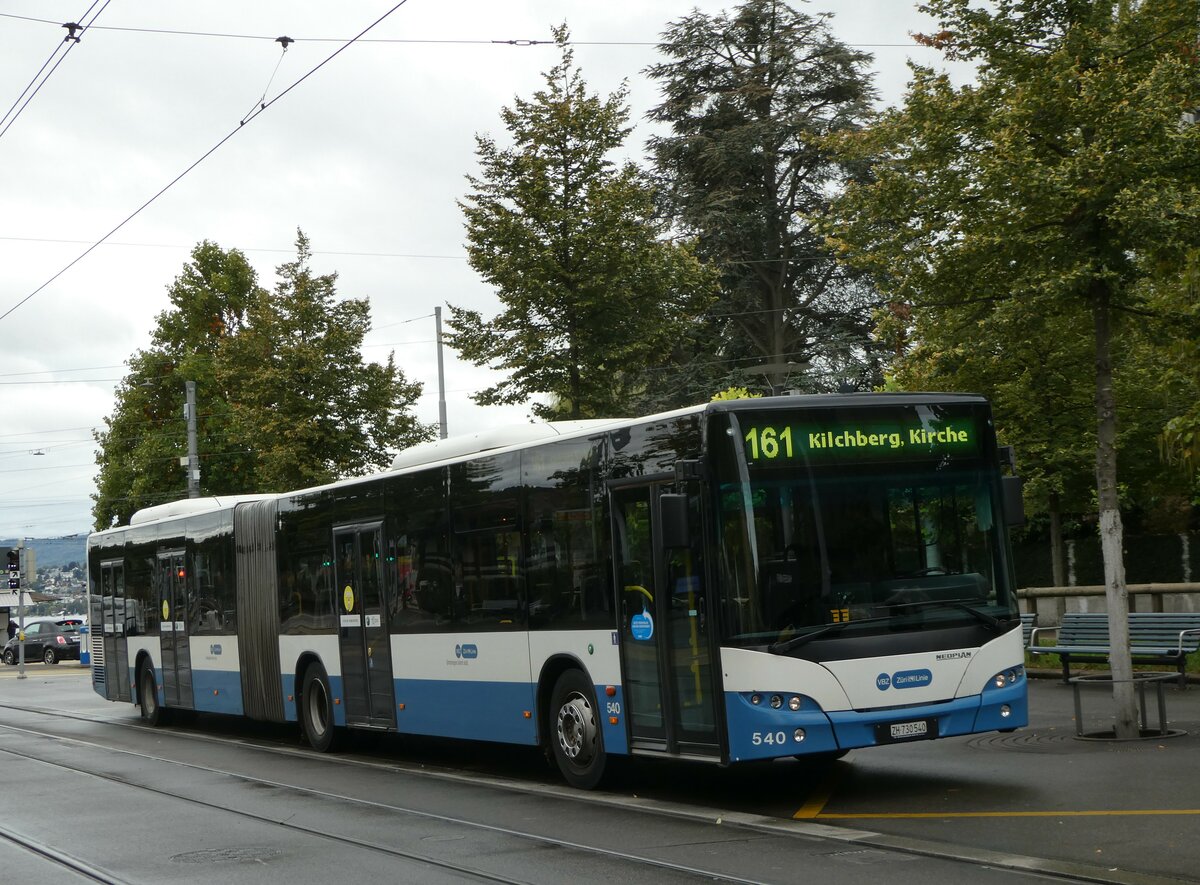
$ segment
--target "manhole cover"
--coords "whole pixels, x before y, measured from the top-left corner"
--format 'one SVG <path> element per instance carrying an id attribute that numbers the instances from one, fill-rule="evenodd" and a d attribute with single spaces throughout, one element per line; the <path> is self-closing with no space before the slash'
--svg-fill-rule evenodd
<path id="1" fill-rule="evenodd" d="M 1063 731 L 1051 732 L 1020 732 L 1009 734 L 989 735 L 973 738 L 966 744 L 973 749 L 1014 751 L 1032 753 L 1060 753 L 1077 751 L 1079 746 L 1074 743 L 1074 733 Z"/>
<path id="2" fill-rule="evenodd" d="M 243 862 L 253 862 L 269 860 L 282 854 L 281 850 L 276 848 L 251 846 L 249 847 L 234 847 L 207 849 L 175 855 L 169 859 L 173 862 L 191 864 Z"/>
<path id="3" fill-rule="evenodd" d="M 1117 739 L 1112 729 L 1087 733 L 1077 736 L 1077 740 L 1110 743 L 1122 750 L 1134 749 L 1142 746 L 1132 742 L 1146 742 L 1160 740 L 1169 738 L 1186 736 L 1189 732 L 1179 729 L 1167 729 L 1165 734 L 1159 729 L 1152 729 L 1142 728 L 1138 737 L 1125 739 Z"/>
<path id="4" fill-rule="evenodd" d="M 853 851 L 837 852 L 827 856 L 857 864 L 888 864 L 898 861 L 918 860 L 917 855 L 909 855 L 872 849 L 866 849 Z"/>

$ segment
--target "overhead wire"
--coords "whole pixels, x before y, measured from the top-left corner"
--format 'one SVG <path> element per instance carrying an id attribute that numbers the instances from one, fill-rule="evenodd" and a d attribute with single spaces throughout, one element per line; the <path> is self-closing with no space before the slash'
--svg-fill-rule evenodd
<path id="1" fill-rule="evenodd" d="M 104 5 L 87 21 L 88 16 L 100 0 L 93 0 L 92 4 L 80 19 L 84 24 L 73 22 L 65 23 L 60 26 L 68 29 L 68 35 L 58 44 L 34 77 L 14 103 L 0 120 L 0 139 L 5 135 L 71 51 L 79 44 L 83 35 L 104 10 L 111 0 L 105 0 Z M 55 56 L 59 56 L 49 71 L 42 75 Z"/>
<path id="2" fill-rule="evenodd" d="M 532 47 L 557 44 L 552 39 L 499 38 L 363 38 L 353 42 L 368 44 L 490 45 L 503 45 L 519 47 Z M 96 26 L 100 30 L 144 34 L 251 40 L 276 40 L 268 35 L 117 26 Z M 569 45 L 614 46 L 659 46 L 663 42 L 659 40 L 642 41 L 628 40 L 569 40 Z M 845 45 L 855 48 L 936 48 L 914 41 L 895 43 L 854 43 Z M 46 24 L 57 24 L 51 20 L 0 12 L 0 17 Z M 294 40 L 299 43 L 341 42 L 345 38 L 331 37 L 301 37 Z"/>
<path id="3" fill-rule="evenodd" d="M 342 45 L 268 101 L 239 121 L 238 125 L 168 183 L 74 259 L 41 285 L 0 314 L 0 322 L 6 318 L 49 286 L 147 208 L 231 139 L 247 125 L 285 96 L 291 92 L 408 2 L 408 0 L 399 1 L 351 39 Z"/>

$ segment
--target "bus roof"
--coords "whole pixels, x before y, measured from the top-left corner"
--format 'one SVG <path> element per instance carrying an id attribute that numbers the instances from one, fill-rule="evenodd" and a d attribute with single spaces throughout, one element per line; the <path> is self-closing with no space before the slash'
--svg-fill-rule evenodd
<path id="1" fill-rule="evenodd" d="M 246 494 L 215 497 L 188 498 L 140 509 L 131 516 L 129 525 L 139 525 L 181 516 L 188 516 L 232 507 L 242 503 L 270 499 L 278 496 L 271 494 Z"/>

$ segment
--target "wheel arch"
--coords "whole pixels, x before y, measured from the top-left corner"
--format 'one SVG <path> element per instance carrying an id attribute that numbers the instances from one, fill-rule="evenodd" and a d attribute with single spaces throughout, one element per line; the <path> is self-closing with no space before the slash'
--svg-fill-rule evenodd
<path id="1" fill-rule="evenodd" d="M 152 671 L 155 669 L 153 659 L 150 653 L 147 649 L 142 649 L 137 652 L 134 665 L 134 679 L 133 692 L 135 706 L 141 706 L 141 684 L 144 667 L 142 666 L 146 661 Z"/>
<path id="2" fill-rule="evenodd" d="M 572 669 L 580 670 L 594 690 L 594 682 L 587 667 L 581 659 L 571 654 L 560 653 L 549 657 L 543 664 L 539 675 L 536 691 L 535 720 L 539 746 L 549 749 L 549 736 L 546 729 L 546 712 L 550 706 L 551 696 L 556 682 L 563 673 Z"/>
<path id="3" fill-rule="evenodd" d="M 305 674 L 309 668 L 315 665 L 321 667 L 328 679 L 328 668 L 324 665 L 323 660 L 317 652 L 310 650 L 301 653 L 296 659 L 293 677 L 293 686 L 294 706 L 297 720 L 299 720 L 303 690 L 303 682 Z"/>

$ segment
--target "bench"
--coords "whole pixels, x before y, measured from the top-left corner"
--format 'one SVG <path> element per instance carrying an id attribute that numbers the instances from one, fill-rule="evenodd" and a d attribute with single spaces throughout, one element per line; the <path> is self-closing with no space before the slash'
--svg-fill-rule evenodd
<path id="1" fill-rule="evenodd" d="M 1186 686 L 1186 656 L 1200 649 L 1200 613 L 1134 613 L 1129 614 L 1129 638 L 1131 657 L 1134 663 L 1172 664 L 1178 668 L 1181 688 Z M 1070 682 L 1070 664 L 1072 660 L 1107 661 L 1111 650 L 1108 615 L 1103 613 L 1065 613 L 1058 627 L 1033 628 L 1028 650 L 1031 655 L 1057 654 L 1061 658 L 1064 682 Z M 1045 633 L 1057 633 L 1056 645 L 1038 645 L 1038 638 Z"/>
<path id="2" fill-rule="evenodd" d="M 1022 629 L 1023 643 L 1025 648 L 1030 647 L 1032 632 L 1036 625 L 1037 613 L 1021 613 L 1020 616 Z"/>

